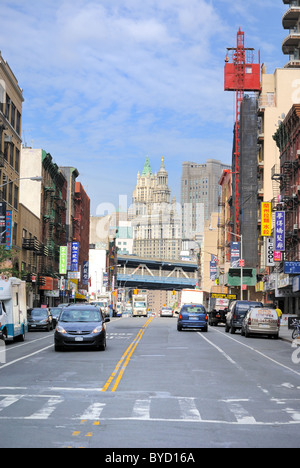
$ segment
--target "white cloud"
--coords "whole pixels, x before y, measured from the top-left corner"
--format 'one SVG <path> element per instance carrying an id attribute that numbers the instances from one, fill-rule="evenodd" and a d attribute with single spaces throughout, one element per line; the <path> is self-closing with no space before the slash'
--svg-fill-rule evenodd
<path id="1" fill-rule="evenodd" d="M 277 35 L 282 33 L 280 12 L 278 6 L 272 10 L 278 13 L 278 26 L 274 26 L 269 17 L 259 18 L 260 14 L 271 10 L 269 3 L 220 0 L 102 0 L 30 0 L 2 0 L 0 40 L 2 53 L 11 66 L 24 90 L 23 128 L 27 132 L 26 138 L 50 152 L 57 163 L 64 165 L 73 161 L 89 187 L 91 197 L 99 198 L 99 176 L 104 197 L 126 187 L 129 193 L 133 191 L 137 170 L 141 170 L 146 155 L 159 161 L 162 153 L 173 162 L 172 171 L 177 171 L 179 182 L 181 174 L 181 161 L 198 158 L 199 163 L 209 157 L 216 157 L 227 162 L 231 155 L 232 131 L 234 113 L 233 96 L 224 92 L 223 71 L 226 48 L 235 45 L 237 28 L 241 25 L 245 31 L 247 43 L 256 48 L 263 46 L 267 59 L 275 62 L 276 47 L 271 30 L 271 25 Z M 117 186 L 111 188 L 110 178 L 112 169 Z M 265 21 L 269 21 L 269 36 L 264 36 Z"/>

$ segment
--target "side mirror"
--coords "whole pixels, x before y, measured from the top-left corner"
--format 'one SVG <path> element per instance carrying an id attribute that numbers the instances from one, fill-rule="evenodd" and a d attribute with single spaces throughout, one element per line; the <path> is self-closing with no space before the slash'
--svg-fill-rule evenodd
<path id="1" fill-rule="evenodd" d="M 104 322 L 110 322 L 110 318 L 109 317 L 105 317 Z"/>

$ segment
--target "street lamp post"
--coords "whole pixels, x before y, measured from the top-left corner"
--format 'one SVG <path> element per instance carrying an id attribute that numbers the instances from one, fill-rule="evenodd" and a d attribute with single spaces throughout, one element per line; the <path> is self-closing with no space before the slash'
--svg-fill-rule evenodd
<path id="1" fill-rule="evenodd" d="M 10 184 L 11 183 L 21 180 L 30 180 L 39 182 L 43 180 L 44 179 L 40 176 L 35 176 L 31 177 L 27 177 L 17 178 L 13 180 L 5 182 L 4 184 L 0 185 L 0 189 L 1 188 L 5 186 Z"/>

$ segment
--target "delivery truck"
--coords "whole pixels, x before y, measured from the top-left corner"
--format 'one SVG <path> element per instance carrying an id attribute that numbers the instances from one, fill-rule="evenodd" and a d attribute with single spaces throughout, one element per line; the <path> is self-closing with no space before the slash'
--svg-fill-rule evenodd
<path id="1" fill-rule="evenodd" d="M 147 317 L 148 313 L 147 292 L 143 293 L 135 294 L 132 297 L 132 316 L 142 316 Z"/>
<path id="2" fill-rule="evenodd" d="M 26 332 L 28 331 L 27 316 L 26 291 L 26 282 L 14 277 L 4 279 L 0 279 L 0 332 L 4 340 L 8 340 L 19 339 L 20 341 L 24 341 Z"/>
<path id="3" fill-rule="evenodd" d="M 192 304 L 200 304 L 206 306 L 203 302 L 204 298 L 203 291 L 199 289 L 183 289 L 181 295 L 181 308 L 183 305 Z"/>

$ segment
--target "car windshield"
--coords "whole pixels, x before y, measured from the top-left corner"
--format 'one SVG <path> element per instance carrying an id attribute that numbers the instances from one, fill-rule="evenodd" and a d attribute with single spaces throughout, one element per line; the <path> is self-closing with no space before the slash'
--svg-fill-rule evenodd
<path id="1" fill-rule="evenodd" d="M 29 311 L 29 315 L 31 315 L 31 317 L 38 318 L 43 318 L 48 316 L 48 313 L 46 309 L 33 309 L 30 313 Z"/>
<path id="2" fill-rule="evenodd" d="M 181 311 L 182 312 L 187 313 L 191 313 L 198 314 L 205 313 L 205 309 L 204 306 L 200 305 L 190 305 L 188 306 L 184 306 Z"/>
<path id="3" fill-rule="evenodd" d="M 254 302 L 247 302 L 249 303 L 245 303 L 237 304 L 237 311 L 240 315 L 241 313 L 245 315 L 245 314 L 249 309 L 251 307 L 261 307 L 263 306 L 262 303 Z"/>
<path id="4" fill-rule="evenodd" d="M 97 310 L 79 310 L 74 309 L 72 310 L 64 310 L 61 315 L 60 317 L 60 321 L 67 322 L 101 322 L 102 318 L 100 312 Z"/>
<path id="5" fill-rule="evenodd" d="M 139 302 L 135 302 L 135 307 L 137 308 L 141 308 L 146 307 L 146 303 L 145 302 L 137 301 Z"/>

